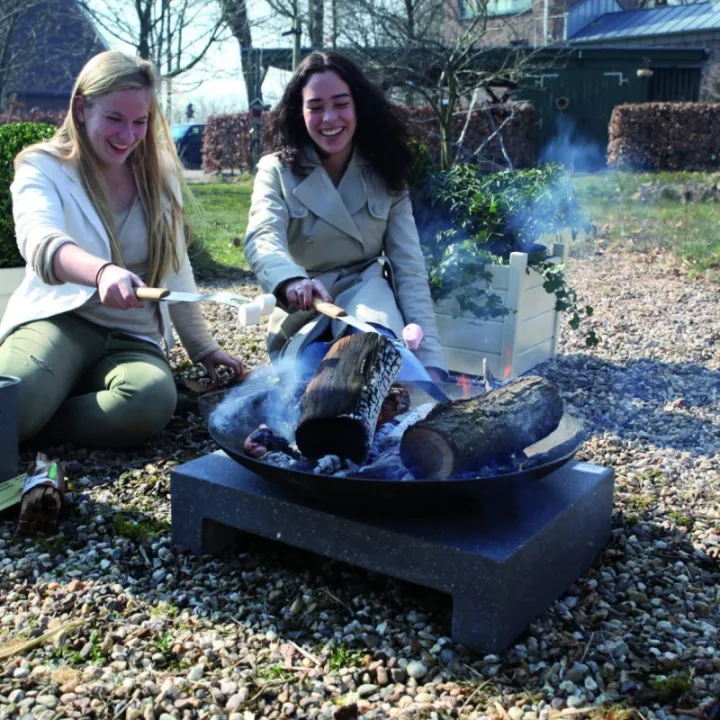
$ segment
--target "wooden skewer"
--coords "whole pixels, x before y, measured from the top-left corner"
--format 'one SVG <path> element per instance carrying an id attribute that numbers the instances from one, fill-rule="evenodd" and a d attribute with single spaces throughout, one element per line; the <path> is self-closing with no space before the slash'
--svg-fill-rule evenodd
<path id="1" fill-rule="evenodd" d="M 142 287 L 138 287 L 135 291 L 136 297 L 141 300 L 156 301 L 160 301 L 167 297 L 170 293 L 170 289 Z"/>
<path id="2" fill-rule="evenodd" d="M 330 302 L 324 301 L 319 298 L 313 298 L 313 307 L 319 312 L 331 318 L 339 318 L 347 315 L 347 312 L 342 308 Z"/>

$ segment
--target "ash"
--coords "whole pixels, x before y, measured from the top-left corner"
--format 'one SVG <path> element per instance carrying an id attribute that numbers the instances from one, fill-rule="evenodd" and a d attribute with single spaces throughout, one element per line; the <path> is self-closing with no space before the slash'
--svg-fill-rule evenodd
<path id="1" fill-rule="evenodd" d="M 425 418 L 436 403 L 428 403 L 418 406 L 382 425 L 376 430 L 372 446 L 365 464 L 359 465 L 346 458 L 341 458 L 336 455 L 328 455 L 315 460 L 306 458 L 301 455 L 294 444 L 289 447 L 287 452 L 277 450 L 264 455 L 259 459 L 266 463 L 287 469 L 341 477 L 363 477 L 379 479 L 406 480 L 410 481 L 414 479 L 400 460 L 399 448 L 402 437 L 407 428 Z"/>
<path id="2" fill-rule="evenodd" d="M 303 457 L 294 444 L 287 446 L 287 451 L 276 450 L 268 453 L 259 458 L 262 462 L 287 469 L 310 473 L 341 477 L 380 479 L 399 481 L 412 481 L 416 480 L 402 463 L 399 450 L 401 440 L 406 429 L 425 418 L 436 404 L 433 402 L 420 405 L 380 426 L 376 431 L 371 449 L 365 464 L 359 465 L 346 458 L 342 458 L 336 455 L 328 455 L 315 460 Z M 521 453 L 457 476 L 458 480 L 464 477 L 492 477 L 517 471 L 524 465 L 525 455 Z"/>

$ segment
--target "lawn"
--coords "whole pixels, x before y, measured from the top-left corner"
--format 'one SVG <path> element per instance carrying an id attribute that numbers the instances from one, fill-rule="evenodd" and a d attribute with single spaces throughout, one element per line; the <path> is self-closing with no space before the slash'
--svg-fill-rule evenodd
<path id="1" fill-rule="evenodd" d="M 612 244 L 617 243 L 643 250 L 653 247 L 668 249 L 682 259 L 690 275 L 694 276 L 705 273 L 717 277 L 720 269 L 720 202 L 715 198 L 695 202 L 695 197 L 720 198 L 720 191 L 714 191 L 720 177 L 707 173 L 629 173 L 607 172 L 573 178 L 574 184 L 582 205 L 593 217 L 598 230 L 598 237 Z M 693 197 L 692 202 L 685 201 L 688 194 Z"/>
<path id="2" fill-rule="evenodd" d="M 643 250 L 655 247 L 670 250 L 683 260 L 691 277 L 707 272 L 716 278 L 720 272 L 720 201 L 684 202 L 687 193 L 713 195 L 716 183 L 720 183 L 720 176 L 704 173 L 632 173 L 606 172 L 574 177 L 573 182 L 583 207 L 591 214 L 598 229 L 598 237 L 612 244 L 617 243 Z M 193 264 L 199 277 L 216 275 L 237 268 L 248 269 L 242 249 L 251 197 L 252 181 L 251 176 L 240 176 L 236 181 L 191 185 L 198 206 L 190 212 L 196 242 L 191 251 Z"/>
<path id="3" fill-rule="evenodd" d="M 243 253 L 243 241 L 248 218 L 252 187 L 252 178 L 248 176 L 240 176 L 236 182 L 192 184 L 190 188 L 196 202 L 188 204 L 194 240 L 190 253 L 194 269 L 199 278 L 221 274 L 225 271 L 239 268 L 249 269 Z"/>

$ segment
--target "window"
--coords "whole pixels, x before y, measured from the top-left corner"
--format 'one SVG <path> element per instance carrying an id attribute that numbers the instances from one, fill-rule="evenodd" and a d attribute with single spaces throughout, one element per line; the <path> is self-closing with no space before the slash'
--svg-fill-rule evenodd
<path id="1" fill-rule="evenodd" d="M 486 12 L 489 17 L 517 14 L 532 10 L 532 0 L 460 0 L 460 19 L 471 19 Z"/>

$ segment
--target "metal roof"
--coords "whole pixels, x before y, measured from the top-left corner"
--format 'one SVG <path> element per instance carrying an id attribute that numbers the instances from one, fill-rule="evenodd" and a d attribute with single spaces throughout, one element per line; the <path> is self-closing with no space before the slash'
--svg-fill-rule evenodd
<path id="1" fill-rule="evenodd" d="M 572 36 L 571 41 L 610 40 L 622 38 L 635 38 L 651 36 L 672 35 L 694 32 L 720 30 L 720 1 L 685 5 L 669 6 L 651 9 L 609 13 L 602 15 Z"/>

